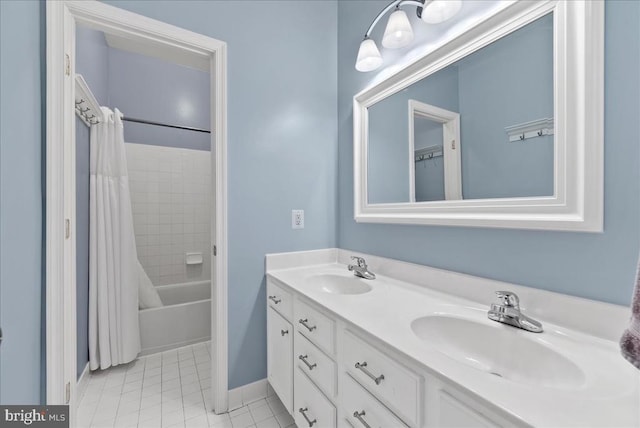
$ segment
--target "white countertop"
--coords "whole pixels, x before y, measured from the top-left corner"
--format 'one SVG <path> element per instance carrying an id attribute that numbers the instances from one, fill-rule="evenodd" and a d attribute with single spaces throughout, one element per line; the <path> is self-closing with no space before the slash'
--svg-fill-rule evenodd
<path id="1" fill-rule="evenodd" d="M 430 372 L 454 383 L 484 399 L 497 408 L 532 426 L 640 427 L 640 373 L 620 356 L 618 343 L 555 324 L 540 317 L 534 317 L 543 323 L 545 331 L 537 334 L 488 321 L 486 314 L 490 301 L 484 304 L 378 274 L 376 280 L 366 281 L 373 289 L 368 293 L 356 295 L 342 295 L 327 293 L 308 285 L 307 278 L 312 275 L 329 274 L 352 276 L 345 264 L 330 263 L 284 268 L 287 264 L 267 262 L 267 275 L 280 284 L 290 288 L 325 308 L 340 318 L 355 325 L 390 346 Z M 411 322 L 420 317 L 439 314 L 460 317 L 482 323 L 493 323 L 553 349 L 578 365 L 585 374 L 582 386 L 562 388 L 537 386 L 494 376 L 451 358 L 417 337 L 411 329 Z"/>

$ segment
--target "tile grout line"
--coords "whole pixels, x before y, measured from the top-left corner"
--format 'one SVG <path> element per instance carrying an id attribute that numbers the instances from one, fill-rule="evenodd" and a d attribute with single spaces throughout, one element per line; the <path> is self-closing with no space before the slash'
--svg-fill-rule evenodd
<path id="1" fill-rule="evenodd" d="M 142 382 L 140 388 L 140 400 L 138 404 L 138 416 L 136 422 L 136 427 L 138 427 L 140 423 L 140 414 L 142 403 L 142 393 L 144 385 L 144 381 L 145 373 L 147 369 L 147 364 L 146 366 L 147 361 L 146 357 L 143 357 L 139 360 L 144 361 L 143 365 L 142 374 Z"/>
<path id="2" fill-rule="evenodd" d="M 183 360 L 180 357 L 180 353 L 179 351 L 177 352 L 178 356 L 178 366 L 179 382 L 181 391 L 181 395 L 180 400 L 182 407 L 183 411 L 182 412 L 182 425 L 185 425 L 185 419 L 186 417 L 184 409 L 185 409 L 184 398 L 184 394 L 182 388 L 182 380 L 183 376 L 182 369 L 182 364 L 181 364 Z M 190 346 L 189 351 L 193 358 L 193 348 L 191 347 Z"/>
<path id="3" fill-rule="evenodd" d="M 98 396 L 94 410 L 91 412 L 91 416 L 89 419 L 89 425 L 91 426 L 93 422 L 94 417 L 100 402 L 102 398 L 102 396 L 106 382 L 106 378 L 100 388 L 100 392 Z M 93 380 L 93 375 L 90 369 L 89 374 L 89 386 L 90 386 Z M 80 408 L 82 406 L 83 402 L 87 395 L 85 390 L 85 394 L 78 407 Z"/>
<path id="4" fill-rule="evenodd" d="M 147 397 L 158 396 L 159 404 L 152 404 L 156 398 L 150 400 L 147 408 L 159 407 L 160 413 L 153 425 L 164 428 L 172 421 L 163 416 L 171 402 L 176 406 L 176 411 L 182 411 L 182 417 L 175 420 L 175 426 L 181 426 L 200 421 L 203 427 L 209 427 L 211 419 L 206 398 L 210 393 L 210 373 L 207 369 L 211 364 L 209 348 L 210 341 L 158 353 L 156 357 L 149 355 L 143 356 L 131 363 L 116 366 L 113 371 L 95 376 L 91 374 L 89 378 L 92 393 L 91 403 L 84 408 L 91 406 L 84 421 L 94 428 L 106 426 L 117 427 L 142 427 L 142 419 L 143 391 L 150 392 Z M 258 423 L 247 404 L 244 411 L 249 415 L 244 417 L 254 425 Z M 114 402 L 103 409 L 112 409 L 102 414 L 106 416 L 99 421 L 95 417 L 100 413 L 101 405 Z M 146 387 L 148 379 L 159 375 L 158 383 Z M 167 379 L 167 370 L 170 366 L 175 368 L 171 371 L 170 377 L 175 374 L 175 378 Z M 169 390 L 163 390 L 168 381 L 176 385 Z M 151 370 L 159 369 L 157 375 L 150 376 Z M 127 394 L 136 399 L 122 399 Z M 261 418 L 265 420 L 275 416 L 271 410 L 272 415 Z M 148 412 L 145 421 L 153 419 Z M 226 419 L 231 422 L 230 414 L 225 413 Z M 88 402 L 82 399 L 79 408 Z M 184 400 L 187 395 L 192 395 L 188 402 Z M 104 395 L 106 390 L 111 390 L 108 396 Z"/>

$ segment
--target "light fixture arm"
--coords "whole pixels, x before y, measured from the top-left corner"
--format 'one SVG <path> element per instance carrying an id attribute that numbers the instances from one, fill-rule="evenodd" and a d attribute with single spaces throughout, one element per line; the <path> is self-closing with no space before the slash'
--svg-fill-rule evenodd
<path id="1" fill-rule="evenodd" d="M 369 38 L 371 33 L 377 24 L 387 12 L 394 8 L 398 8 L 404 5 L 414 5 L 418 7 L 424 7 L 426 0 L 421 1 L 417 0 L 394 0 L 388 5 L 382 9 L 374 19 L 368 28 L 364 36 L 365 39 Z"/>

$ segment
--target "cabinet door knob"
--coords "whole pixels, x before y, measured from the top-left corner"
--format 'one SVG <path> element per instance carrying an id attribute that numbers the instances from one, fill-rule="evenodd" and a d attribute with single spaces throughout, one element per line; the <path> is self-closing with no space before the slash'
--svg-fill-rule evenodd
<path id="1" fill-rule="evenodd" d="M 371 428 L 371 426 L 364 420 L 363 416 L 365 416 L 365 412 L 363 409 L 361 412 L 355 411 L 353 414 L 354 417 L 366 428 Z"/>
<path id="2" fill-rule="evenodd" d="M 317 419 L 310 420 L 307 416 L 306 413 L 308 410 L 308 408 L 304 407 L 306 408 L 300 408 L 299 411 L 307 422 L 309 427 L 312 427 L 317 421 Z"/>
<path id="3" fill-rule="evenodd" d="M 284 335 L 289 333 L 289 331 L 287 330 L 281 330 L 281 335 L 284 336 Z"/>
<path id="4" fill-rule="evenodd" d="M 276 299 L 278 298 L 274 295 L 272 296 L 267 297 L 275 303 L 273 304 L 279 304 L 282 300 L 280 299 Z"/>
<path id="5" fill-rule="evenodd" d="M 367 363 L 365 362 L 361 363 L 357 362 L 356 361 L 355 368 L 360 370 L 364 373 L 376 383 L 376 385 L 379 385 L 385 378 L 383 374 L 377 377 L 369 371 L 366 367 L 367 367 Z"/>

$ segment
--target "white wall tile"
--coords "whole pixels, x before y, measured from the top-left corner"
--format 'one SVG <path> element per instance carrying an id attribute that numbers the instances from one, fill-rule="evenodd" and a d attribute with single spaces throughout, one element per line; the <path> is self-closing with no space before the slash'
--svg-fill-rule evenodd
<path id="1" fill-rule="evenodd" d="M 175 148 L 126 143 L 127 159 L 132 192 L 132 200 L 134 215 L 134 225 L 139 260 L 152 281 L 156 285 L 204 280 L 209 280 L 211 271 L 209 254 L 210 240 L 211 175 L 210 167 L 211 157 L 210 152 Z M 186 266 L 185 261 L 185 252 L 203 252 L 204 265 Z"/>

